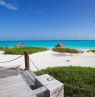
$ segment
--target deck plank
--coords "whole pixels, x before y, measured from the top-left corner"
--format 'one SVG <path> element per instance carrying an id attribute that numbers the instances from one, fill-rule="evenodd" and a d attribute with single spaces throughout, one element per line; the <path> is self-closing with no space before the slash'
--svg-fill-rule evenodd
<path id="1" fill-rule="evenodd" d="M 16 69 L 17 68 L 9 68 L 11 69 L 7 68 L 1 68 L 0 66 L 0 78 L 4 78 L 16 75 L 17 74 Z"/>
<path id="2" fill-rule="evenodd" d="M 20 74 L 19 76 L 15 76 L 6 78 L 1 78 L 0 81 L 0 97 L 29 97 L 29 95 L 32 95 L 32 90 L 31 89 L 22 77 Z"/>

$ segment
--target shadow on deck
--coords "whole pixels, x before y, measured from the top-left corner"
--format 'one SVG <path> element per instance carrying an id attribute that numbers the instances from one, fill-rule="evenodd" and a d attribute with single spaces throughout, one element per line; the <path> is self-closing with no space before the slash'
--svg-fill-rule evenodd
<path id="1" fill-rule="evenodd" d="M 15 68 L 6 68 L 0 67 L 0 78 L 5 78 L 10 77 L 18 74 L 17 73 L 17 72 Z"/>

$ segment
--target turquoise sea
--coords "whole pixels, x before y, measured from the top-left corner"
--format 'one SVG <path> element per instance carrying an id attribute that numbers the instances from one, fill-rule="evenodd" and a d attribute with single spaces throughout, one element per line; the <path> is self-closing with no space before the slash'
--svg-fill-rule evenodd
<path id="1" fill-rule="evenodd" d="M 0 48 L 2 46 L 3 47 L 7 45 L 7 47 L 12 47 L 19 43 L 19 42 L 24 44 L 26 46 L 39 47 L 43 47 L 52 48 L 57 44 L 60 42 L 63 42 L 65 46 L 66 47 L 70 48 L 85 49 L 95 49 L 95 40 L 30 40 L 26 41 L 22 40 L 24 41 L 0 41 Z"/>

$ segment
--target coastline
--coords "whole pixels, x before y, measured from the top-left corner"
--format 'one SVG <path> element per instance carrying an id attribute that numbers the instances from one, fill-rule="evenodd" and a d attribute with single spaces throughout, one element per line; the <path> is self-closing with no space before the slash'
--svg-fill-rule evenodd
<path id="1" fill-rule="evenodd" d="M 83 49 L 95 49 L 95 40 L 18 40 L 14 41 L 10 40 L 12 41 L 0 41 L 0 47 L 7 47 L 5 46 L 10 47 L 14 47 L 16 44 L 21 43 L 25 45 L 25 46 L 29 46 L 32 47 L 30 46 L 35 47 L 42 47 L 51 48 L 56 47 L 54 46 L 61 42 L 68 48 Z"/>

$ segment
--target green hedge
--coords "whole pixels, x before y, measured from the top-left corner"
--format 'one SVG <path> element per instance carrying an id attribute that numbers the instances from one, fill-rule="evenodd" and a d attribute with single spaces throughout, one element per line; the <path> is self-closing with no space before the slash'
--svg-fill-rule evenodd
<path id="1" fill-rule="evenodd" d="M 79 53 L 80 51 L 76 49 L 64 48 L 53 48 L 52 50 L 56 52 L 65 53 L 63 52 L 72 53 Z"/>
<path id="2" fill-rule="evenodd" d="M 95 90 L 95 68 L 78 67 L 72 67 L 73 66 L 69 67 L 60 67 L 48 68 L 44 70 L 40 70 L 43 72 L 48 74 L 52 76 L 61 82 L 64 83 L 75 86 L 82 88 L 89 89 L 93 89 Z M 95 91 L 89 91 L 83 90 L 79 90 L 71 87 L 65 86 L 65 97 L 95 97 Z M 38 74 L 36 75 L 38 75 L 42 74 L 38 71 L 34 73 Z"/>
<path id="3" fill-rule="evenodd" d="M 6 52 L 5 50 L 5 54 L 14 54 L 18 55 L 19 54 L 23 54 L 25 50 L 28 51 L 29 54 L 35 53 L 43 51 L 46 51 L 47 49 L 48 48 L 35 47 L 25 47 L 21 48 L 8 48 Z"/>

